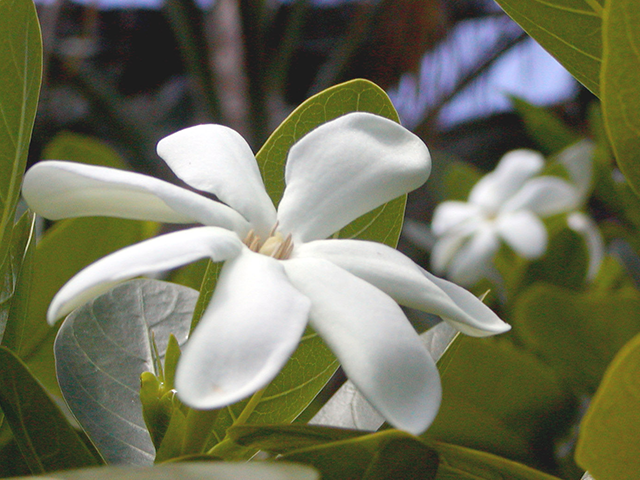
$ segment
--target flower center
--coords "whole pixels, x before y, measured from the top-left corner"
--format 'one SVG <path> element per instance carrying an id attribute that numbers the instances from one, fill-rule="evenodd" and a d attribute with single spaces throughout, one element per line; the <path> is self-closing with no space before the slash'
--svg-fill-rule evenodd
<path id="1" fill-rule="evenodd" d="M 257 235 L 255 233 L 253 229 L 249 232 L 243 242 L 252 251 L 281 260 L 284 260 L 289 258 L 293 250 L 293 243 L 291 233 L 284 237 L 281 232 L 276 230 L 278 225 L 276 224 L 271 231 L 268 238 L 263 243 L 261 238 Z"/>

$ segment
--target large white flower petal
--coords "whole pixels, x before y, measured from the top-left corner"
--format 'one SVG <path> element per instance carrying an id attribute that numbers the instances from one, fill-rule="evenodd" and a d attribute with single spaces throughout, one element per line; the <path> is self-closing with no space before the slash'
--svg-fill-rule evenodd
<path id="1" fill-rule="evenodd" d="M 214 261 L 222 261 L 237 256 L 244 247 L 242 243 L 235 233 L 216 227 L 197 227 L 156 237 L 125 248 L 103 258 L 85 268 L 69 280 L 56 295 L 52 301 L 48 311 L 48 321 L 52 323 L 93 298 L 107 291 L 119 282 L 141 275 L 168 270 L 209 256 Z"/>
<path id="2" fill-rule="evenodd" d="M 477 298 L 470 294 L 461 305 L 457 300 L 459 295 L 453 298 L 431 279 L 435 277 L 425 275 L 423 270 L 407 257 L 396 250 L 383 244 L 356 240 L 340 240 L 334 239 L 310 242 L 297 248 L 294 254 L 296 258 L 323 258 L 344 269 L 378 288 L 402 305 L 438 315 L 454 324 L 463 333 L 474 336 L 486 336 L 506 332 L 510 327 Z"/>
<path id="3" fill-rule="evenodd" d="M 476 204 L 458 201 L 445 201 L 437 206 L 434 211 L 431 225 L 433 232 L 437 236 L 441 236 L 454 229 L 460 228 L 460 226 L 470 222 L 475 223 L 484 216 L 483 208 Z"/>
<path id="4" fill-rule="evenodd" d="M 326 123 L 307 134 L 290 149 L 285 172 L 286 188 L 278 209 L 278 218 L 283 234 L 291 233 L 298 242 L 326 238 L 358 217 L 385 203 L 411 191 L 423 184 L 429 176 L 431 162 L 428 149 L 419 138 L 395 122 L 382 117 L 366 113 L 352 113 Z"/>
<path id="5" fill-rule="evenodd" d="M 558 162 L 565 166 L 569 174 L 571 182 L 575 188 L 581 201 L 585 201 L 591 186 L 593 174 L 593 157 L 595 146 L 591 140 L 587 139 L 583 139 L 563 150 L 558 157 Z"/>
<path id="6" fill-rule="evenodd" d="M 506 212 L 521 210 L 528 210 L 542 217 L 544 217 L 574 209 L 578 206 L 580 199 L 577 191 L 572 185 L 558 177 L 550 176 L 541 176 L 529 180 L 523 184 L 521 189 L 512 197 L 503 204 L 501 211 Z"/>
<path id="7" fill-rule="evenodd" d="M 498 250 L 500 245 L 499 239 L 493 223 L 487 222 L 477 229 L 472 237 L 459 249 L 457 253 L 451 261 L 448 270 L 448 277 L 456 283 L 466 286 L 471 286 L 488 275 L 492 258 Z"/>
<path id="8" fill-rule="evenodd" d="M 476 319 L 483 324 L 483 329 L 492 324 L 495 329 L 494 333 L 501 333 L 510 330 L 511 326 L 498 319 L 491 320 L 494 313 L 475 296 L 465 289 L 453 283 L 435 276 L 423 269 L 423 274 L 430 280 L 445 292 L 458 307 L 463 310 L 471 317 Z M 467 324 L 458 323 L 454 317 L 445 319 L 463 333 L 473 336 L 486 336 L 486 330 L 479 329 L 474 333 Z"/>
<path id="9" fill-rule="evenodd" d="M 221 200 L 243 215 L 260 234 L 267 234 L 275 222 L 276 215 L 274 206 L 266 191 L 254 155 L 245 140 L 235 131 L 222 125 L 206 124 L 184 129 L 162 139 L 157 146 L 157 151 L 179 178 L 195 188 L 214 194 Z"/>
<path id="10" fill-rule="evenodd" d="M 503 156 L 496 168 L 490 173 L 484 176 L 473 188 L 469 196 L 469 202 L 482 206 L 494 212 L 500 209 L 501 205 L 517 191 L 522 185 L 527 180 L 541 171 L 544 165 L 544 157 L 539 153 L 532 150 L 521 149 L 509 152 Z"/>
<path id="11" fill-rule="evenodd" d="M 451 262 L 455 256 L 472 234 L 473 233 L 461 232 L 454 232 L 440 237 L 435 243 L 431 251 L 430 257 L 432 270 L 437 274 L 442 275 L 446 272 Z"/>
<path id="12" fill-rule="evenodd" d="M 176 388 L 181 401 L 192 407 L 202 409 L 218 408 L 239 401 L 267 385 L 277 375 L 297 346 L 307 323 L 310 305 L 309 300 L 291 285 L 280 262 L 264 255 L 256 254 L 245 248 L 242 255 L 226 262 L 223 268 L 212 300 L 197 327 L 188 341 L 178 365 L 176 376 Z"/>
<path id="13" fill-rule="evenodd" d="M 370 403 L 395 427 L 417 434 L 427 429 L 437 412 L 442 397 L 438 373 L 435 364 L 396 302 L 375 287 L 324 259 L 291 259 L 284 262 L 287 274 L 295 286 L 311 300 L 310 322 L 336 355 L 349 378 Z"/>
<path id="14" fill-rule="evenodd" d="M 242 235 L 250 229 L 248 222 L 239 214 L 227 206 L 164 181 L 145 175 L 109 168 L 62 161 L 46 161 L 37 163 L 25 174 L 22 193 L 29 206 L 39 214 L 47 218 L 55 220 L 65 218 L 87 216 L 106 216 L 174 223 L 199 223 L 227 228 L 235 231 Z"/>
<path id="15" fill-rule="evenodd" d="M 546 251 L 547 245 L 547 231 L 542 221 L 535 215 L 529 211 L 525 210 L 503 213 L 496 219 L 496 227 L 499 234 L 512 249 L 521 256 L 527 259 L 532 260 L 540 257 Z"/>

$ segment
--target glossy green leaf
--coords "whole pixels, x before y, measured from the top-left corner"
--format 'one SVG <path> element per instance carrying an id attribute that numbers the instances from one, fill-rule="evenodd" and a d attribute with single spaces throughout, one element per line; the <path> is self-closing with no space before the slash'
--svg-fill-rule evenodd
<path id="1" fill-rule="evenodd" d="M 9 424 L 23 456 L 33 473 L 43 473 L 65 469 L 99 465 L 100 463 L 80 438 L 64 416 L 31 374 L 26 366 L 10 351 L 4 347 L 0 347 L 0 406 Z"/>
<path id="2" fill-rule="evenodd" d="M 606 129 L 619 167 L 637 194 L 640 194 L 640 51 L 638 47 L 640 40 L 640 10 L 635 0 L 608 0 L 605 5 L 603 20 L 603 60 L 600 79 L 602 108 Z"/>
<path id="3" fill-rule="evenodd" d="M 577 462 L 599 480 L 634 480 L 640 471 L 640 443 L 637 436 L 640 431 L 640 333 L 626 344 L 615 357 L 607 369 L 602 382 L 597 391 L 581 424 L 576 453 Z"/>
<path id="4" fill-rule="evenodd" d="M 550 0 L 546 1 L 530 0 L 497 0 L 497 2 L 511 18 L 515 21 L 544 48 L 556 58 L 575 78 L 597 96 L 599 91 L 599 76 L 602 57 L 602 43 L 601 36 L 603 7 L 602 0 Z"/>
<path id="5" fill-rule="evenodd" d="M 623 288 L 612 291 L 574 292 L 554 286 L 542 284 L 533 286 L 521 294 L 515 306 L 513 318 L 514 330 L 529 349 L 537 353 L 578 391 L 594 392 L 597 387 L 606 368 L 620 348 L 640 330 L 640 295 L 635 288 Z"/>
<path id="6" fill-rule="evenodd" d="M 510 460 L 484 452 L 440 442 L 426 442 L 430 447 L 437 452 L 440 463 L 435 480 L 555 480 L 559 480 L 558 478 Z"/>
<path id="7" fill-rule="evenodd" d="M 0 237 L 0 267 L 4 263 L 9 247 L 9 240 L 13 226 L 16 206 L 19 198 L 22 178 L 26 163 L 32 128 L 36 110 L 41 80 L 42 48 L 39 25 L 35 7 L 31 0 L 0 1 Z"/>
<path id="8" fill-rule="evenodd" d="M 55 293 L 74 275 L 83 268 L 106 255 L 150 236 L 155 232 L 156 224 L 104 217 L 87 217 L 60 221 L 45 233 L 36 248 L 31 292 L 28 309 L 26 329 L 30 334 L 23 341 L 20 356 L 28 364 L 33 373 L 50 392 L 59 392 L 54 368 L 53 345 L 58 326 L 50 327 L 46 321 L 46 312 Z"/>
<path id="9" fill-rule="evenodd" d="M 33 271 L 33 252 L 35 247 L 34 228 L 34 216 L 30 213 L 25 213 L 13 228 L 10 249 L 8 253 L 7 260 L 0 270 L 2 280 L 0 294 L 0 344 L 16 352 L 20 348 L 25 331 L 24 327 Z"/>
<path id="10" fill-rule="evenodd" d="M 511 100 L 516 110 L 521 117 L 530 136 L 534 139 L 545 155 L 550 155 L 558 152 L 579 140 L 581 138 L 556 116 L 548 110 L 531 104 L 520 98 L 511 96 Z"/>
<path id="11" fill-rule="evenodd" d="M 55 342 L 56 365 L 60 386 L 66 401 L 73 413 L 102 454 L 111 463 L 119 463 L 143 465 L 153 463 L 154 449 L 143 419 L 139 394 L 141 374 L 146 371 L 157 372 L 157 359 L 153 346 L 154 341 L 160 353 L 165 351 L 171 333 L 182 343 L 186 340 L 191 316 L 197 295 L 196 291 L 170 283 L 141 279 L 124 283 L 72 312 L 63 323 Z"/>
<path id="12" fill-rule="evenodd" d="M 186 463 L 166 464 L 159 466 L 144 468 L 120 467 L 106 467 L 62 472 L 44 477 L 19 477 L 24 480 L 29 478 L 45 480 L 197 480 L 319 480 L 318 472 L 309 467 L 282 462 L 274 463 L 269 462 L 237 463 L 207 462 L 198 462 L 196 463 Z"/>
<path id="13" fill-rule="evenodd" d="M 551 456 L 552 438 L 564 434 L 573 413 L 573 399 L 561 385 L 553 371 L 531 354 L 512 345 L 508 340 L 495 338 L 478 339 L 460 335 L 439 364 L 443 391 L 443 399 L 438 415 L 430 428 L 422 436 L 426 439 L 433 439 L 489 452 L 532 464 L 542 464 L 546 459 L 542 455 Z"/>

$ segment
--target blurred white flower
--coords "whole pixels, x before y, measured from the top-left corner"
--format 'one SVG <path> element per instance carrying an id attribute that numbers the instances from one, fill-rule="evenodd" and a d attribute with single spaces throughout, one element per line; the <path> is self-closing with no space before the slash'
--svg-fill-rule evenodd
<path id="1" fill-rule="evenodd" d="M 577 209 L 583 201 L 583 187 L 554 176 L 538 176 L 545 164 L 543 156 L 538 152 L 522 149 L 509 152 L 502 158 L 494 171 L 486 175 L 472 188 L 467 202 L 455 201 L 446 201 L 436 207 L 432 222 L 432 230 L 437 239 L 431 253 L 433 270 L 438 274 L 445 274 L 456 283 L 471 286 L 481 279 L 491 275 L 493 258 L 503 241 L 519 255 L 530 260 L 536 259 L 543 255 L 547 247 L 547 232 L 542 219 L 548 216 Z M 579 169 L 574 170 L 567 165 L 570 175 L 579 175 L 581 182 L 585 177 Z"/>
<path id="2" fill-rule="evenodd" d="M 323 337 L 359 390 L 393 426 L 415 433 L 423 432 L 434 419 L 442 394 L 437 369 L 398 304 L 437 314 L 463 332 L 475 336 L 494 335 L 510 328 L 468 291 L 429 274 L 399 252 L 383 244 L 354 240 L 326 239 L 359 216 L 424 184 L 430 172 L 430 153 L 420 139 L 396 123 L 370 113 L 352 113 L 322 125 L 298 141 L 289 152 L 285 172 L 286 188 L 277 210 L 267 194 L 254 157 L 247 143 L 235 131 L 219 125 L 201 125 L 180 131 L 160 141 L 157 152 L 181 179 L 194 188 L 217 195 L 221 203 L 152 177 L 100 167 L 54 161 L 38 163 L 26 174 L 22 193 L 33 210 L 50 219 L 95 215 L 206 225 L 156 237 L 115 253 L 82 270 L 59 291 L 48 312 L 51 323 L 119 282 L 139 275 L 170 269 L 205 257 L 224 264 L 212 300 L 185 348 L 175 376 L 178 395 L 188 405 L 205 410 L 231 404 L 270 384 L 295 349 L 308 322 Z"/>

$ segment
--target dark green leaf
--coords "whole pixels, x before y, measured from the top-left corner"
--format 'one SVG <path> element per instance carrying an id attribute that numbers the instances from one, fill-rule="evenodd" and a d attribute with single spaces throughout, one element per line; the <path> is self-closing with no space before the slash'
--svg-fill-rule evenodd
<path id="1" fill-rule="evenodd" d="M 434 479 L 438 466 L 438 456 L 431 448 L 412 435 L 396 430 L 387 430 L 382 432 L 310 447 L 285 454 L 282 459 L 311 465 L 321 471 L 323 480 L 364 480 L 385 479 L 389 480 L 422 479 L 427 480 Z"/>
<path id="2" fill-rule="evenodd" d="M 180 343 L 186 340 L 191 316 L 197 295 L 193 290 L 173 284 L 151 280 L 133 280 L 117 287 L 74 311 L 65 321 L 60 329 L 55 345 L 56 365 L 60 387 L 70 408 L 91 439 L 109 462 L 144 465 L 153 463 L 154 450 L 143 420 L 139 395 L 140 377 L 143 372 L 157 371 L 152 343 L 156 342 L 159 352 L 165 352 L 170 334 L 174 334 Z"/>
<path id="3" fill-rule="evenodd" d="M 130 169 L 125 161 L 121 158 L 119 154 L 106 144 L 95 138 L 71 132 L 60 132 L 45 147 L 42 154 L 42 158 L 48 160 L 64 160 L 126 170 Z"/>
<path id="4" fill-rule="evenodd" d="M 100 464 L 80 438 L 61 412 L 30 373 L 27 367 L 10 351 L 4 347 L 0 347 L 0 405 L 10 426 L 23 456 L 33 473 L 44 473 L 59 470 L 91 466 Z"/>
<path id="5" fill-rule="evenodd" d="M 0 1 L 0 267 L 4 264 L 10 244 L 9 240 L 13 227 L 16 207 L 20 194 L 20 187 L 25 166 L 38 99 L 41 78 L 42 48 L 39 25 L 35 7 L 31 0 Z"/>
<path id="6" fill-rule="evenodd" d="M 556 480 L 560 480 L 556 477 L 552 476 L 518 463 L 484 452 L 439 442 L 428 442 L 427 444 L 439 455 L 440 465 L 435 480 Z"/>
<path id="7" fill-rule="evenodd" d="M 640 471 L 640 443 L 637 438 L 640 431 L 640 334 L 636 336 L 626 344 L 616 356 L 607 369 L 602 382 L 597 391 L 581 424 L 576 456 L 577 462 L 599 480 L 634 480 Z"/>
<path id="8" fill-rule="evenodd" d="M 550 0 L 542 2 L 535 0 L 497 0 L 497 2 L 511 18 L 515 21 L 544 48 L 556 58 L 575 78 L 597 96 L 599 91 L 599 78 L 602 55 L 602 41 L 601 36 L 603 7 L 602 0 Z"/>
<path id="9" fill-rule="evenodd" d="M 26 322 L 26 309 L 29 298 L 33 269 L 33 252 L 35 248 L 35 241 L 33 233 L 35 216 L 26 212 L 14 227 L 12 233 L 11 244 L 5 264 L 0 269 L 0 273 L 2 281 L 2 288 L 0 292 L 0 343 L 18 354 L 21 346 L 25 331 L 24 326 Z"/>
<path id="10" fill-rule="evenodd" d="M 611 0 L 606 3 L 603 19 L 603 58 L 601 76 L 601 95 L 603 116 L 608 135 L 619 167 L 636 193 L 640 194 L 640 54 L 638 47 L 640 41 L 640 10 L 635 0 Z"/>

